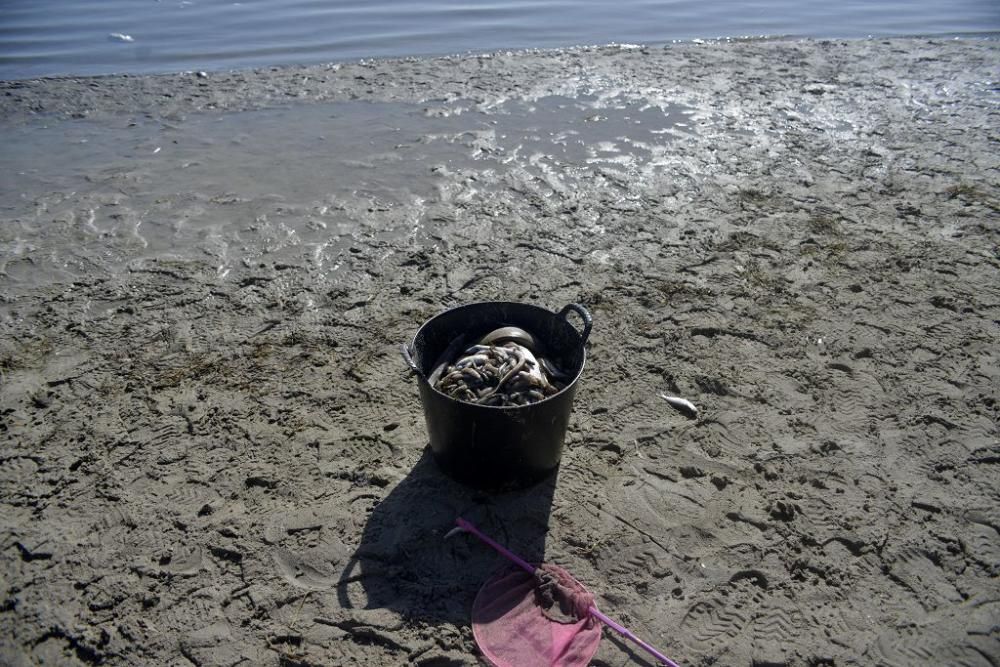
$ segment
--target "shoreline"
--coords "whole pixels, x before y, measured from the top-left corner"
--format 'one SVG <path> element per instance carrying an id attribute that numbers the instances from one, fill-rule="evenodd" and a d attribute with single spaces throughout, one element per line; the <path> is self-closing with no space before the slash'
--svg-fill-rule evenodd
<path id="1" fill-rule="evenodd" d="M 0 118 L 11 136 L 42 121 L 58 131 L 77 112 L 112 141 L 133 117 L 154 119 L 140 158 L 115 154 L 80 168 L 79 182 L 38 177 L 37 194 L 3 201 L 4 297 L 0 307 L 0 409 L 6 443 L 0 451 L 0 662 L 11 664 L 482 665 L 467 623 L 474 594 L 500 561 L 473 543 L 440 539 L 460 514 L 525 557 L 560 564 L 588 586 L 604 611 L 683 665 L 988 664 L 998 652 L 1000 501 L 995 482 L 1000 438 L 1000 274 L 999 41 L 884 39 L 754 42 L 391 61 L 256 72 L 0 82 Z M 486 497 L 444 479 L 428 457 L 421 405 L 397 349 L 423 322 L 448 307 L 477 300 L 520 300 L 556 310 L 574 301 L 589 307 L 595 322 L 557 478 L 526 492 Z M 285 125 L 318 133 L 327 102 L 364 101 L 390 121 L 376 155 L 326 171 L 305 163 L 303 194 L 272 190 L 279 153 L 261 150 L 250 176 L 210 189 L 181 168 L 197 150 L 210 174 L 236 132 L 227 124 L 214 136 L 193 117 L 286 106 Z M 322 196 L 359 173 L 380 175 L 393 166 L 418 196 L 397 199 L 350 181 L 329 200 Z M 154 253 L 121 230 L 159 222 L 174 235 L 201 224 L 218 225 L 218 236 L 166 236 Z M 663 116 L 662 142 L 623 128 L 643 113 Z M 606 635 L 594 663 L 633 664 L 626 647 Z M 553 127 L 568 100 L 585 100 L 570 134 Z M 701 414 L 691 421 L 663 402 L 660 392 L 690 399 Z M 18 282 L 52 263 L 68 272 L 50 285 Z M 263 124 L 249 124 L 247 145 L 284 138 Z M 310 243 L 326 234 L 337 241 L 320 263 Z M 59 149 L 40 167 L 59 175 Z"/>
<path id="2" fill-rule="evenodd" d="M 557 46 L 499 46 L 477 50 L 430 52 L 420 52 L 398 55 L 370 55 L 354 57 L 332 57 L 319 60 L 259 65 L 249 64 L 212 67 L 178 67 L 174 69 L 89 72 L 84 71 L 41 74 L 23 74 L 8 78 L 0 78 L 0 82 L 12 83 L 49 80 L 157 77 L 197 74 L 200 70 L 207 74 L 230 75 L 246 72 L 272 72 L 276 70 L 295 68 L 325 68 L 371 62 L 380 63 L 492 57 L 502 54 L 525 55 L 544 53 L 625 49 L 668 49 L 676 46 L 693 45 L 723 45 L 747 42 L 847 42 L 893 40 L 914 41 L 966 40 L 975 41 L 1000 39 L 1000 30 L 981 30 L 932 33 L 845 35 L 812 36 L 807 34 L 787 33 L 677 38 L 663 41 L 619 41 L 580 43 Z"/>
<path id="3" fill-rule="evenodd" d="M 794 55 L 800 49 L 814 56 L 842 58 L 841 66 L 855 65 L 868 54 L 878 53 L 890 69 L 909 63 L 903 53 L 887 54 L 882 47 L 896 45 L 901 49 L 939 47 L 950 57 L 971 57 L 979 60 L 987 53 L 995 53 L 1000 39 L 992 34 L 973 37 L 834 39 L 757 38 L 675 43 L 661 46 L 625 45 L 583 46 L 558 49 L 499 50 L 480 54 L 461 54 L 427 57 L 404 57 L 213 72 L 202 78 L 197 71 L 142 75 L 63 76 L 0 81 L 0 121 L 25 120 L 34 114 L 80 118 L 127 114 L 151 114 L 162 116 L 208 111 L 244 111 L 277 105 L 357 99 L 422 103 L 431 99 L 463 98 L 482 102 L 494 97 L 525 93 L 514 79 L 533 80 L 531 89 L 551 89 L 566 67 L 586 67 L 578 62 L 586 58 L 622 61 L 622 70 L 644 73 L 645 64 L 679 61 L 683 66 L 708 68 L 724 64 L 735 54 L 751 58 L 779 58 Z M 662 70 L 658 75 L 666 83 L 680 85 L 689 77 Z M 466 81 L 442 85 L 442 71 L 466 75 Z M 935 75 L 933 65 L 925 74 L 929 79 Z M 509 60 L 512 70 L 504 69 Z"/>

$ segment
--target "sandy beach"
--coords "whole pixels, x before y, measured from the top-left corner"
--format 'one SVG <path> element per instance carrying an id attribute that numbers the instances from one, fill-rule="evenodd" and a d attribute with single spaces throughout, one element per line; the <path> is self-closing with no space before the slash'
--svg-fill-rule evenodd
<path id="1" fill-rule="evenodd" d="M 686 666 L 1000 665 L 1000 73 L 1000 41 L 894 39 L 851 41 L 757 41 L 519 52 L 235 72 L 0 82 L 0 140 L 7 146 L 0 195 L 0 661 L 6 665 L 480 665 L 468 620 L 475 592 L 502 560 L 472 539 L 442 539 L 460 514 L 531 560 L 557 563 L 586 583 L 601 609 Z M 430 457 L 420 401 L 398 351 L 424 321 L 451 306 L 481 300 L 521 301 L 555 310 L 577 301 L 593 313 L 594 327 L 558 474 L 534 489 L 498 495 L 475 492 L 443 477 Z M 652 665 L 643 655 L 606 632 L 594 666 Z M 685 397 L 700 409 L 696 420 L 674 411 L 659 394 Z"/>

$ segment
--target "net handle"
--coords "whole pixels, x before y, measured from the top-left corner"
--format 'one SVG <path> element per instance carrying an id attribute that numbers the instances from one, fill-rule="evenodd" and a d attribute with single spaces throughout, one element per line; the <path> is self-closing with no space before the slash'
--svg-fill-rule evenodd
<path id="1" fill-rule="evenodd" d="M 591 605 L 588 610 L 591 615 L 619 634 L 633 642 L 662 663 L 668 667 L 678 667 L 680 666 L 650 645 L 636 636 L 635 634 L 600 611 L 595 605 Z M 475 525 L 460 517 L 454 522 L 461 529 L 473 535 L 519 567 L 532 575 L 536 568 L 523 559 L 481 532 Z"/>

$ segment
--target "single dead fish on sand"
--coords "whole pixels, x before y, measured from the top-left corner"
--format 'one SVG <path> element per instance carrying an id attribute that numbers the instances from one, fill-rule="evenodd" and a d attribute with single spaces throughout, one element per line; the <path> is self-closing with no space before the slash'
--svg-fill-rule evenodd
<path id="1" fill-rule="evenodd" d="M 698 408 L 686 399 L 678 397 L 670 396 L 661 393 L 660 396 L 675 409 L 691 419 L 696 419 L 698 415 Z"/>

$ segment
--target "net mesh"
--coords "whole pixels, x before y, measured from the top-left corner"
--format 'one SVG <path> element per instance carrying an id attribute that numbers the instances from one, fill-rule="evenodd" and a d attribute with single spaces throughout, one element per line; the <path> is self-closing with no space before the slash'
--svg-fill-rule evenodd
<path id="1" fill-rule="evenodd" d="M 485 657 L 496 667 L 578 667 L 587 665 L 597 649 L 601 636 L 601 625 L 588 613 L 594 597 L 566 571 L 555 565 L 543 564 L 532 574 L 520 569 L 500 572 L 485 583 L 475 599 L 472 616 L 474 637 Z"/>

